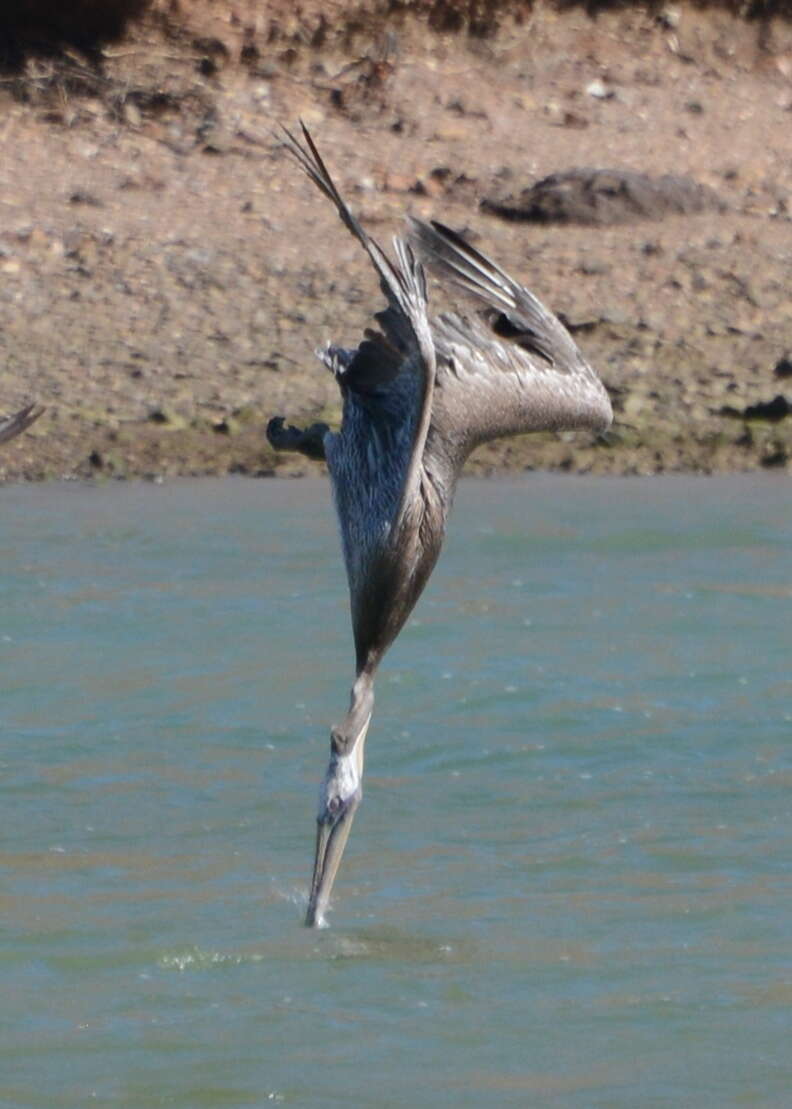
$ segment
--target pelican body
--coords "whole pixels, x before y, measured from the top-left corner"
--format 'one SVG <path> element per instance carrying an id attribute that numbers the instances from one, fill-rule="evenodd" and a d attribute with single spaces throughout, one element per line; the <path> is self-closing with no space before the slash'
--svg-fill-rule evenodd
<path id="1" fill-rule="evenodd" d="M 364 750 L 374 704 L 374 680 L 381 659 L 407 620 L 439 557 L 458 476 L 469 453 L 485 440 L 529 431 L 585 428 L 603 432 L 613 419 L 608 394 L 564 327 L 533 295 L 448 227 L 410 219 L 406 239 L 394 238 L 395 261 L 391 261 L 357 221 L 338 192 L 305 126 L 301 141 L 286 130 L 284 144 L 307 175 L 336 208 L 341 220 L 369 254 L 388 305 L 374 316 L 380 327 L 367 331 L 356 351 L 330 346 L 316 353 L 338 382 L 344 407 L 338 433 L 319 423 L 305 429 L 285 425 L 282 417 L 271 419 L 266 432 L 272 446 L 327 460 L 349 585 L 356 663 L 348 713 L 331 732 L 330 762 L 320 790 L 315 858 L 306 925 L 321 925 L 355 813 L 362 797 Z M 478 301 L 483 312 L 475 316 L 446 313 L 429 322 L 424 264 Z"/>

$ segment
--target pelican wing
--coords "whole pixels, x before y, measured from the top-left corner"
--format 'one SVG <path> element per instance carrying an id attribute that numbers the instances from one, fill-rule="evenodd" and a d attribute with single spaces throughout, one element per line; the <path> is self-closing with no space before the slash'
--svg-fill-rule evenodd
<path id="1" fill-rule="evenodd" d="M 5 419 L 0 420 L 0 443 L 4 443 L 16 437 L 40 417 L 44 409 L 35 405 L 29 405 L 12 416 Z"/>
<path id="2" fill-rule="evenodd" d="M 446 277 L 487 306 L 483 319 L 445 313 L 432 323 L 438 363 L 438 393 L 432 420 L 441 436 L 463 455 L 480 442 L 500 436 L 540 430 L 557 430 L 585 427 L 603 431 L 612 418 L 609 399 L 601 383 L 560 321 L 531 293 L 453 231 L 439 223 L 410 220 L 409 237 L 420 257 L 441 277 Z"/>
<path id="3" fill-rule="evenodd" d="M 324 436 L 324 447 L 332 484 L 350 590 L 353 626 L 359 669 L 375 656 L 379 657 L 398 632 L 424 582 L 419 569 L 419 531 L 414 519 L 422 475 L 423 454 L 431 419 L 435 372 L 434 344 L 427 315 L 425 274 L 409 243 L 395 238 L 395 261 L 391 261 L 351 213 L 332 180 L 306 128 L 302 126 L 302 142 L 284 129 L 286 146 L 311 181 L 333 203 L 344 225 L 362 245 L 377 272 L 388 307 L 374 315 L 381 330 L 370 330 L 354 352 L 331 346 L 319 355 L 335 375 L 345 399 L 341 432 Z"/>
<path id="4" fill-rule="evenodd" d="M 417 398 L 417 411 L 403 412 L 404 422 L 410 425 L 409 462 L 404 478 L 401 501 L 402 507 L 416 481 L 429 423 L 435 364 L 433 343 L 426 310 L 426 286 L 423 268 L 408 243 L 395 238 L 396 264 L 392 262 L 356 219 L 339 193 L 305 125 L 301 124 L 304 144 L 283 127 L 285 145 L 308 177 L 334 205 L 343 223 L 362 245 L 379 276 L 381 288 L 388 302 L 387 308 L 374 315 L 382 330 L 367 330 L 363 341 L 353 353 L 331 346 L 320 356 L 334 372 L 343 392 L 348 390 L 359 396 L 376 423 L 378 407 L 392 421 L 394 410 L 410 396 Z M 417 379 L 417 389 L 410 389 L 397 379 L 408 374 Z"/>

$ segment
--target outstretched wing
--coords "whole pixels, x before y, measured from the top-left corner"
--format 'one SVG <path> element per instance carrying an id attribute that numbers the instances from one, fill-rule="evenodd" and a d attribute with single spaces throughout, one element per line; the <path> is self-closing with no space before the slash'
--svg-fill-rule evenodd
<path id="1" fill-rule="evenodd" d="M 304 145 L 284 127 L 284 144 L 308 177 L 334 205 L 343 223 L 362 245 L 377 272 L 388 307 L 374 315 L 382 330 L 368 330 L 357 349 L 351 352 L 331 346 L 320 354 L 328 367 L 332 369 L 344 393 L 351 393 L 363 405 L 375 424 L 379 415 L 386 426 L 401 418 L 410 427 L 408 471 L 405 476 L 402 502 L 408 497 L 411 485 L 415 482 L 428 429 L 435 367 L 434 348 L 426 310 L 426 286 L 423 268 L 409 245 L 401 239 L 395 238 L 396 264 L 392 262 L 356 219 L 339 193 L 305 125 L 301 124 Z M 405 375 L 414 379 L 413 389 L 397 379 Z M 410 397 L 410 411 L 399 412 Z"/>
<path id="2" fill-rule="evenodd" d="M 341 432 L 325 436 L 325 451 L 332 483 L 350 589 L 352 615 L 359 669 L 387 647 L 399 630 L 423 584 L 419 568 L 423 563 L 415 546 L 420 531 L 414 524 L 425 444 L 431 419 L 435 373 L 435 352 L 427 314 L 425 273 L 411 247 L 401 239 L 394 239 L 395 262 L 390 260 L 354 217 L 337 190 L 307 129 L 302 125 L 303 142 L 284 129 L 287 148 L 310 179 L 334 205 L 343 223 L 364 248 L 378 275 L 388 306 L 374 316 L 381 330 L 369 330 L 355 352 L 330 346 L 320 356 L 335 374 L 345 400 Z"/>
<path id="3" fill-rule="evenodd" d="M 432 324 L 437 358 L 437 392 L 432 421 L 439 434 L 464 456 L 481 441 L 528 431 L 584 428 L 604 431 L 613 417 L 607 393 L 564 326 L 534 295 L 450 229 L 434 221 L 430 224 L 412 219 L 408 237 L 428 266 L 487 305 L 483 318 L 472 319 L 451 313 L 440 316 Z"/>
<path id="4" fill-rule="evenodd" d="M 35 405 L 29 405 L 12 416 L 0 421 L 0 443 L 4 443 L 14 438 L 27 428 L 41 416 L 44 409 Z"/>

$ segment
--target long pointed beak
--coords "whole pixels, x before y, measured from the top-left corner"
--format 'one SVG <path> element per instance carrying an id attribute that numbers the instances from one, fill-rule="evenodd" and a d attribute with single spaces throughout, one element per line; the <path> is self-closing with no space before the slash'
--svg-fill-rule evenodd
<path id="1" fill-rule="evenodd" d="M 318 820 L 317 827 L 316 849 L 310 897 L 305 922 L 308 927 L 323 927 L 324 917 L 334 882 L 352 825 L 355 812 L 359 803 L 359 797 L 353 797 L 335 820 Z"/>

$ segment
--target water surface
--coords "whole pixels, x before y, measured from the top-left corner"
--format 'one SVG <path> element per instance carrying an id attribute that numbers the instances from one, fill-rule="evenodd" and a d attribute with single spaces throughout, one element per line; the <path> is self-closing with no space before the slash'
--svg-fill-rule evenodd
<path id="1" fill-rule="evenodd" d="M 316 786 L 326 763 L 329 726 L 344 713 L 353 666 L 345 587 L 327 489 L 323 482 L 212 481 L 149 485 L 7 487 L 0 490 L 0 744 L 2 904 L 0 1026 L 0 1103 L 4 1108 L 326 1106 L 786 1107 L 792 1090 L 792 867 L 792 670 L 792 497 L 787 480 L 771 478 L 599 480 L 529 476 L 461 486 L 444 555 L 419 608 L 383 665 L 368 748 L 365 790 L 326 932 L 301 927 L 312 855 Z"/>

